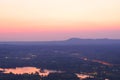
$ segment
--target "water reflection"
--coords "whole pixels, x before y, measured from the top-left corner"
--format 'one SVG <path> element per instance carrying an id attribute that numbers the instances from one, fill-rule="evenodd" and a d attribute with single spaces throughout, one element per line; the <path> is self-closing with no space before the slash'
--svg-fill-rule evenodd
<path id="1" fill-rule="evenodd" d="M 109 66 L 113 66 L 113 65 L 107 62 L 102 61 L 98 60 L 92 60 L 92 62 L 96 62 L 101 64 Z"/>
<path id="2" fill-rule="evenodd" d="M 95 78 L 93 76 L 82 74 L 76 74 L 79 79 L 82 80 L 88 78 Z"/>
<path id="3" fill-rule="evenodd" d="M 7 74 L 11 73 L 16 74 L 26 74 L 24 73 L 31 74 L 35 74 L 36 72 L 42 77 L 46 77 L 51 73 L 63 73 L 63 71 L 50 70 L 46 69 L 42 70 L 38 68 L 34 67 L 17 67 L 15 68 L 8 68 L 6 69 L 0 68 L 0 72 L 1 70 L 2 72 Z"/>

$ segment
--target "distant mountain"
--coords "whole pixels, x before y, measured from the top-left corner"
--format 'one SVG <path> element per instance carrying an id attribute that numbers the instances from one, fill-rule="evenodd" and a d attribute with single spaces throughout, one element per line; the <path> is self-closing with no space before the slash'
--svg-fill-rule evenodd
<path id="1" fill-rule="evenodd" d="M 30 45 L 28 44 L 37 45 L 86 45 L 89 44 L 87 45 L 92 44 L 97 44 L 101 45 L 102 43 L 102 45 L 107 44 L 120 44 L 120 39 L 106 39 L 108 38 L 102 39 L 86 39 L 74 38 L 70 38 L 70 39 L 59 41 L 19 41 L 13 42 L 15 41 L 11 42 L 0 42 L 0 44 L 18 44 L 21 45 L 26 44 Z"/>
<path id="2" fill-rule="evenodd" d="M 67 40 L 66 39 L 66 43 L 71 44 L 120 44 L 120 40 L 118 39 L 106 39 L 108 38 L 100 39 L 85 39 L 75 38 L 71 38 Z"/>

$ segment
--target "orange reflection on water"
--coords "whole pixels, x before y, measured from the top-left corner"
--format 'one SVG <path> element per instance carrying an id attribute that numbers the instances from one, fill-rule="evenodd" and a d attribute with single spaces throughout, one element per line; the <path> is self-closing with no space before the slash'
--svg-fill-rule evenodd
<path id="1" fill-rule="evenodd" d="M 93 76 L 82 74 L 76 74 L 77 76 L 80 80 L 88 78 L 93 78 Z"/>
<path id="2" fill-rule="evenodd" d="M 83 79 L 88 78 L 90 76 L 81 74 L 76 74 L 78 78 Z"/>
<path id="3" fill-rule="evenodd" d="M 91 61 L 96 62 L 104 65 L 111 66 L 113 65 L 111 64 L 110 63 L 98 60 L 93 60 Z"/>
<path id="4" fill-rule="evenodd" d="M 16 68 L 4 69 L 4 73 L 11 73 L 9 72 L 16 74 L 22 74 L 26 73 L 31 74 L 32 73 L 39 72 L 40 69 L 38 69 L 34 67 L 24 67 L 20 68 L 18 67 Z"/>
<path id="5" fill-rule="evenodd" d="M 3 71 L 5 69 L 0 68 L 0 71 Z"/>
<path id="6" fill-rule="evenodd" d="M 4 69 L 0 68 L 0 71 L 4 72 L 2 73 L 7 73 L 7 74 L 11 73 L 16 74 L 23 74 L 27 73 L 28 74 L 33 74 L 31 73 L 35 74 L 36 72 L 42 77 L 46 77 L 51 73 L 62 73 L 62 71 L 50 70 L 44 69 L 46 70 L 42 70 L 38 68 L 34 67 L 15 67 L 17 68 L 12 68 Z"/>

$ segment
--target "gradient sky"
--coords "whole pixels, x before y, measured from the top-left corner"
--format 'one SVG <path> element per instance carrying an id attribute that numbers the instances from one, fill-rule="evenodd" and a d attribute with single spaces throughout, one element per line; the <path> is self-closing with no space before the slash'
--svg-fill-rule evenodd
<path id="1" fill-rule="evenodd" d="M 120 39 L 120 0 L 0 0 L 0 41 L 41 41 L 46 40 L 44 41 L 53 40 L 61 40 L 66 39 L 71 37 L 86 38 L 107 38 Z"/>

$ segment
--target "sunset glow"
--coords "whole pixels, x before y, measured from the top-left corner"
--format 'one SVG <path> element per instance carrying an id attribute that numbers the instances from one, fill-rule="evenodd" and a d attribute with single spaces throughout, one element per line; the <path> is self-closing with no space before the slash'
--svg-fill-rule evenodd
<path id="1" fill-rule="evenodd" d="M 120 0 L 0 0 L 0 41 L 41 41 L 45 40 L 46 41 L 51 40 L 55 40 L 66 39 L 71 37 L 88 38 L 107 38 L 120 39 Z"/>

